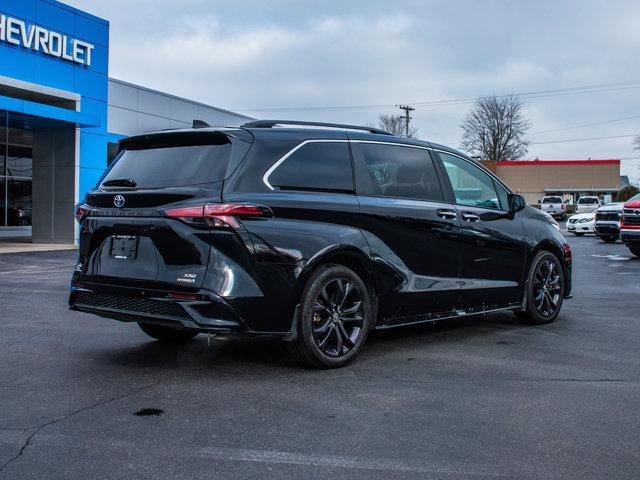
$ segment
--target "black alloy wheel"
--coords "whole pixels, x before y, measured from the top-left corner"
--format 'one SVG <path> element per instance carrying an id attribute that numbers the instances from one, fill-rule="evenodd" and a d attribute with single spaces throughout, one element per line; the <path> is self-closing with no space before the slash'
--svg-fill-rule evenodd
<path id="1" fill-rule="evenodd" d="M 528 277 L 525 293 L 525 304 L 523 309 L 515 312 L 516 316 L 520 319 L 532 324 L 543 324 L 552 322 L 559 314 L 563 301 L 565 286 L 564 272 L 558 258 L 549 251 L 540 251 L 533 260 Z"/>
<path id="2" fill-rule="evenodd" d="M 325 283 L 318 293 L 313 306 L 313 334 L 317 347 L 326 355 L 332 357 L 340 357 L 348 353 L 355 345 L 363 325 L 364 311 L 362 294 L 354 283 L 346 278 L 334 278 Z"/>
<path id="3" fill-rule="evenodd" d="M 560 297 L 562 293 L 561 276 L 561 272 L 556 260 L 552 258 L 548 258 L 539 263 L 534 276 L 533 289 L 535 306 L 537 311 L 543 316 L 548 317 L 554 314 L 560 303 Z"/>
<path id="4" fill-rule="evenodd" d="M 354 358 L 362 348 L 373 320 L 373 309 L 368 290 L 356 273 L 345 267 L 337 265 L 329 265 L 321 268 L 310 277 L 303 292 L 298 310 L 296 339 L 288 343 L 291 354 L 302 364 L 315 368 L 332 368 L 344 366 Z"/>

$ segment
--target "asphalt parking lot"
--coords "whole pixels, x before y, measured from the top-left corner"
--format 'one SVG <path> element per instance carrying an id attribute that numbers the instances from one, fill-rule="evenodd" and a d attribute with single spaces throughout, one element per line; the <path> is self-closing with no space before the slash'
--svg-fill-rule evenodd
<path id="1" fill-rule="evenodd" d="M 640 265 L 619 242 L 609 246 L 592 237 L 569 237 L 574 257 L 574 299 L 567 301 L 557 322 L 539 328 L 519 324 L 512 315 L 502 314 L 375 334 L 358 360 L 344 370 L 306 371 L 292 362 L 278 342 L 270 338 L 200 337 L 185 347 L 167 346 L 150 340 L 137 327 L 67 310 L 67 287 L 75 256 L 74 251 L 8 254 L 0 255 L 0 478 L 32 479 L 55 478 L 261 478 L 428 478 L 441 479 L 512 478 L 638 479 L 640 468 Z"/>

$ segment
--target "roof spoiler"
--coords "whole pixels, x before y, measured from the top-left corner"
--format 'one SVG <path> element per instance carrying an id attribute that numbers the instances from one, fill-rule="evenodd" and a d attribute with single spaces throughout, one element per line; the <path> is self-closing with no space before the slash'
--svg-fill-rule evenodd
<path id="1" fill-rule="evenodd" d="M 278 120 L 259 120 L 246 123 L 240 126 L 243 128 L 271 128 L 277 125 L 311 126 L 342 129 L 366 131 L 375 134 L 388 135 L 392 135 L 390 132 L 373 127 L 344 124 L 304 121 Z"/>

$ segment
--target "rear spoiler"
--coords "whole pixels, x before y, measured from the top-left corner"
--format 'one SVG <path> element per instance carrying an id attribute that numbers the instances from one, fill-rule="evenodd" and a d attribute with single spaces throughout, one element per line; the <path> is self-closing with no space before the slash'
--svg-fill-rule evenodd
<path id="1" fill-rule="evenodd" d="M 161 148 L 171 146 L 190 145 L 203 145 L 229 143 L 234 139 L 240 140 L 249 143 L 253 143 L 253 136 L 248 131 L 241 129 L 210 129 L 205 127 L 197 129 L 187 129 L 181 130 L 163 131 L 123 138 L 118 143 L 119 146 L 118 151 L 136 146 L 144 148 Z"/>

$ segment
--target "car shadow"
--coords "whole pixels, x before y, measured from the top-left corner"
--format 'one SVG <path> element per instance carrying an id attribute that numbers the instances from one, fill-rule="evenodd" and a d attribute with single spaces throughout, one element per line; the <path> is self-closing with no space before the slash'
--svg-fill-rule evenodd
<path id="1" fill-rule="evenodd" d="M 168 344 L 150 339 L 141 341 L 123 348 L 110 348 L 95 352 L 92 358 L 101 363 L 119 367 L 159 370 L 184 370 L 210 372 L 214 369 L 223 370 L 233 370 L 234 374 L 253 373 L 257 370 L 304 371 L 289 355 L 283 342 L 276 336 L 251 336 L 229 335 L 211 337 L 201 334 L 186 345 Z M 482 337 L 496 337 L 499 333 L 531 328 L 517 320 L 513 314 L 506 312 L 447 320 L 431 324 L 419 324 L 371 332 L 367 341 L 367 347 L 361 356 L 374 359 L 378 362 L 386 358 L 392 362 L 392 357 L 404 358 L 406 351 L 433 346 L 453 345 L 477 340 Z"/>

